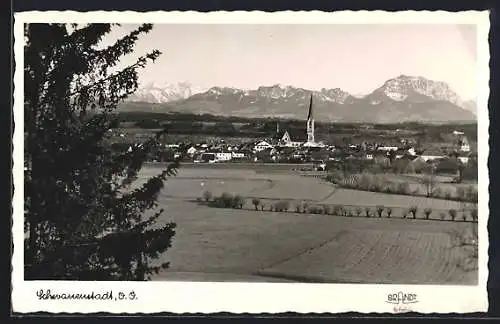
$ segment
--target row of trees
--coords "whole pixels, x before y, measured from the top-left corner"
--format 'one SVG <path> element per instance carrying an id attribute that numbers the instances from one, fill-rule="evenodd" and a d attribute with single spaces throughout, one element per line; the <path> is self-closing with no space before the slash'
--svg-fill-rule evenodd
<path id="1" fill-rule="evenodd" d="M 344 188 L 392 194 L 422 196 L 467 202 L 477 202 L 478 198 L 478 192 L 476 187 L 472 185 L 465 187 L 461 186 L 457 186 L 454 196 L 450 190 L 439 187 L 439 183 L 433 174 L 428 174 L 423 177 L 420 183 L 415 184 L 423 188 L 423 192 L 417 189 L 411 190 L 409 182 L 398 182 L 388 180 L 386 176 L 382 175 L 375 175 L 367 173 L 359 174 L 348 174 L 346 175 L 342 172 L 330 172 L 327 176 L 327 180 Z"/>
<path id="2" fill-rule="evenodd" d="M 385 217 L 389 218 L 394 217 L 394 208 L 380 205 L 376 206 L 356 206 L 330 205 L 326 204 L 318 205 L 310 204 L 306 202 L 301 202 L 297 204 L 292 208 L 290 200 L 283 200 L 270 203 L 267 205 L 260 199 L 254 198 L 250 201 L 255 211 L 287 212 L 292 211 L 297 213 L 320 214 L 353 217 L 376 217 L 380 218 Z M 224 192 L 221 196 L 213 197 L 209 191 L 206 191 L 203 196 L 203 200 L 209 207 L 242 209 L 246 203 L 246 199 L 238 195 L 232 195 Z M 460 220 L 477 222 L 478 211 L 476 205 L 471 208 L 450 209 L 446 212 L 441 211 L 438 219 L 443 220 L 449 219 L 453 221 Z M 400 214 L 400 218 L 408 218 L 417 219 L 419 214 L 423 214 L 424 219 L 429 220 L 436 212 L 431 208 L 425 208 L 421 210 L 416 206 L 411 206 L 407 209 L 403 209 Z"/>
<path id="3" fill-rule="evenodd" d="M 118 151 L 105 144 L 109 129 L 116 127 L 115 110 L 118 104 L 137 89 L 138 70 L 157 59 L 161 53 L 156 50 L 138 57 L 136 61 L 120 70 L 114 68 L 121 58 L 133 52 L 137 39 L 152 30 L 152 25 L 144 24 L 108 46 L 102 46 L 101 42 L 111 31 L 114 26 L 110 24 L 26 24 L 25 28 L 24 67 L 24 106 L 26 141 L 25 182 L 25 279 L 128 280 L 145 280 L 169 263 L 153 266 L 151 261 L 157 258 L 171 246 L 176 224 L 168 222 L 161 226 L 152 228 L 164 210 L 158 208 L 156 201 L 166 179 L 174 175 L 179 165 L 176 161 L 136 190 L 130 188 L 149 153 L 158 140 L 158 135 L 129 151 Z"/>
<path id="4" fill-rule="evenodd" d="M 245 199 L 239 195 L 236 195 L 227 193 L 223 193 L 219 196 L 214 197 L 210 191 L 205 191 L 203 195 L 203 200 L 209 207 L 225 208 L 242 209 L 245 203 Z"/>

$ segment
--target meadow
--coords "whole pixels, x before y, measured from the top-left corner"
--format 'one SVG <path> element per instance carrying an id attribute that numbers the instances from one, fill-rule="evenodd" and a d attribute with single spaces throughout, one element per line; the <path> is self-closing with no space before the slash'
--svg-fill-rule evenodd
<path id="1" fill-rule="evenodd" d="M 288 212 L 254 211 L 249 197 L 257 197 L 263 201 L 285 199 L 322 204 L 327 203 L 358 206 L 381 205 L 404 209 L 410 204 L 417 204 L 419 208 L 429 207 L 436 209 L 459 208 L 458 202 L 430 198 L 405 196 L 368 192 L 338 188 L 334 185 L 316 178 L 304 177 L 281 170 L 263 170 L 192 167 L 180 169 L 177 176 L 169 179 L 159 198 L 159 205 L 166 210 L 159 222 L 175 221 L 178 225 L 172 248 L 160 258 L 162 262 L 167 261 L 171 263 L 170 267 L 152 278 L 156 280 L 303 282 L 386 283 L 413 284 L 477 284 L 477 270 L 464 268 L 464 264 L 469 263 L 469 253 L 462 248 L 453 246 L 452 232 L 465 233 L 471 231 L 476 224 L 468 222 L 447 222 L 419 219 L 404 219 L 397 215 L 392 218 L 341 217 L 329 215 Z M 228 209 L 207 207 L 196 201 L 207 190 L 217 195 L 223 192 L 238 194 L 248 199 L 244 209 Z M 146 167 L 141 171 L 140 180 L 159 173 L 159 167 Z"/>

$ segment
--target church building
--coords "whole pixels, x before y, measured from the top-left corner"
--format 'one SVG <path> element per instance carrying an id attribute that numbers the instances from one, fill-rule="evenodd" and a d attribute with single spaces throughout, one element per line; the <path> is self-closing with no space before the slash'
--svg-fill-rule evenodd
<path id="1" fill-rule="evenodd" d="M 303 146 L 310 147 L 317 147 L 322 145 L 316 143 L 315 138 L 315 133 L 313 109 L 313 97 L 311 93 L 308 110 L 307 121 L 306 127 L 307 125 L 306 133 L 298 132 L 294 132 L 292 133 L 288 130 L 280 134 L 279 128 L 279 124 L 277 124 L 277 132 L 279 144 L 286 147 L 299 147 Z"/>

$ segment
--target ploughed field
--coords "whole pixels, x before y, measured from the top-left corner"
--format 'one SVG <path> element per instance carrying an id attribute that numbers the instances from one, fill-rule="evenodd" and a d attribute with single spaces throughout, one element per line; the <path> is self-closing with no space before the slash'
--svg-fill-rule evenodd
<path id="1" fill-rule="evenodd" d="M 159 205 L 166 210 L 159 223 L 174 221 L 177 227 L 172 247 L 161 258 L 161 262 L 170 261 L 170 267 L 152 278 L 156 280 L 231 281 L 297 282 L 391 283 L 406 284 L 477 284 L 477 271 L 465 270 L 462 265 L 467 262 L 468 254 L 463 248 L 453 246 L 450 231 L 457 231 L 465 233 L 473 227 L 472 223 L 414 219 L 403 219 L 395 214 L 392 218 L 341 217 L 332 215 L 295 213 L 292 206 L 289 212 L 254 211 L 249 198 L 258 197 L 264 201 L 288 199 L 294 201 L 366 206 L 380 205 L 407 208 L 409 204 L 418 204 L 419 208 L 449 208 L 456 202 L 427 198 L 384 194 L 336 188 L 331 184 L 312 178 L 281 172 L 258 172 L 248 169 L 207 169 L 199 168 L 180 169 L 177 176 L 169 179 L 159 198 Z M 249 200 L 243 210 L 208 207 L 195 202 L 207 189 L 215 196 L 225 192 L 242 195 Z M 160 168 L 147 167 L 141 173 L 141 178 L 159 173 Z"/>

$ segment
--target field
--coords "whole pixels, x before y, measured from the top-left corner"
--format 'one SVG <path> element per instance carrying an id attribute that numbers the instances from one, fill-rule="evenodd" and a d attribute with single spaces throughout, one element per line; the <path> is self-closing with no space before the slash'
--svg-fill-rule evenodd
<path id="1" fill-rule="evenodd" d="M 152 280 L 237 281 L 390 283 L 409 284 L 477 284 L 477 271 L 465 271 L 461 265 L 467 257 L 466 250 L 452 246 L 450 231 L 466 232 L 472 228 L 472 223 L 460 222 L 446 222 L 420 219 L 347 217 L 315 214 L 283 213 L 264 211 L 254 211 L 249 203 L 244 210 L 210 208 L 193 201 L 202 195 L 205 190 L 209 190 L 215 195 L 224 192 L 239 194 L 247 198 L 308 200 L 312 202 L 351 205 L 383 205 L 405 208 L 409 203 L 418 204 L 419 208 L 431 207 L 437 209 L 454 207 L 455 202 L 436 199 L 382 194 L 337 188 L 333 185 L 314 178 L 302 177 L 282 170 L 258 171 L 247 169 L 198 168 L 181 168 L 177 177 L 169 179 L 159 201 L 165 212 L 161 222 L 174 221 L 178 225 L 172 248 L 160 259 L 171 263 L 170 268 L 155 276 Z M 157 174 L 160 169 L 155 167 L 144 168 L 140 178 Z"/>
<path id="2" fill-rule="evenodd" d="M 409 183 L 409 190 L 412 192 L 416 192 L 421 195 L 425 195 L 427 191 L 426 192 L 426 187 L 422 182 L 425 175 L 421 174 L 413 174 L 399 175 L 389 174 L 384 176 L 384 178 L 394 183 L 405 182 Z M 443 192 L 449 192 L 452 197 L 457 196 L 457 189 L 460 188 L 467 189 L 467 187 L 471 186 L 477 189 L 477 183 L 452 183 L 454 177 L 452 176 L 437 175 L 433 177 L 436 183 L 432 189 L 439 189 Z"/>

